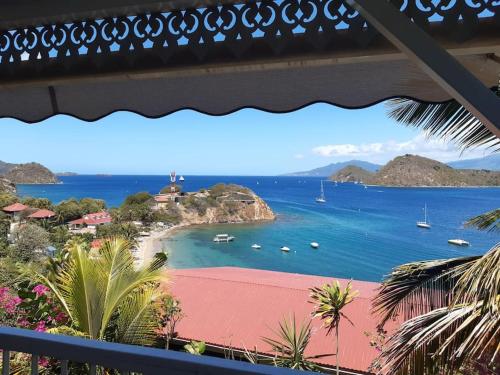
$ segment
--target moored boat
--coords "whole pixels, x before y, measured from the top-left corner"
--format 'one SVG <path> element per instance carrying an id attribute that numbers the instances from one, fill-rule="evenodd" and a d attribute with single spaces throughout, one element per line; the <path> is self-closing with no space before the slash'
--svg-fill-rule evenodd
<path id="1" fill-rule="evenodd" d="M 261 249 L 261 245 L 257 244 L 253 244 L 251 247 L 254 249 Z"/>
<path id="2" fill-rule="evenodd" d="M 459 246 L 468 246 L 471 244 L 467 241 L 462 239 L 451 239 L 447 241 L 449 242 L 447 243 Z"/>
<path id="3" fill-rule="evenodd" d="M 228 235 L 230 234 L 218 234 L 213 238 L 213 242 L 229 242 L 234 240 L 236 238 L 233 236 Z"/>
<path id="4" fill-rule="evenodd" d="M 279 249 L 284 252 L 289 252 L 290 250 L 290 248 L 285 246 L 283 246 Z"/>
<path id="5" fill-rule="evenodd" d="M 311 242 L 310 245 L 311 247 L 315 249 L 319 248 L 319 243 L 315 242 Z"/>
<path id="6" fill-rule="evenodd" d="M 421 228 L 428 229 L 432 228 L 431 227 L 431 226 L 427 219 L 427 206 L 425 203 L 424 208 L 424 221 L 418 221 L 416 225 Z"/>

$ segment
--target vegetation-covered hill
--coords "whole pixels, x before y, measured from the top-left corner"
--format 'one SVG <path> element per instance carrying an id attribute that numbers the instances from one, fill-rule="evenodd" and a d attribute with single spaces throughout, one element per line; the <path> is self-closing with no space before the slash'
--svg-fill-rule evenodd
<path id="1" fill-rule="evenodd" d="M 4 177 L 9 180 L 16 184 L 51 184 L 59 182 L 57 176 L 44 166 L 38 163 L 34 163 L 19 164 L 10 169 L 5 173 Z"/>
<path id="2" fill-rule="evenodd" d="M 397 157 L 389 162 L 376 173 L 372 175 L 370 172 L 354 167 L 345 168 L 330 178 L 335 180 L 354 181 L 362 181 L 367 184 L 390 186 L 402 186 L 400 187 L 420 186 L 500 186 L 500 172 L 484 170 L 458 169 L 454 169 L 447 165 L 434 160 L 416 155 L 410 155 L 406 155 Z M 344 177 L 350 174 L 350 180 Z"/>
<path id="3" fill-rule="evenodd" d="M 358 182 L 369 183 L 372 179 L 375 174 L 371 172 L 357 166 L 349 165 L 331 176 L 332 180 L 344 182 Z"/>

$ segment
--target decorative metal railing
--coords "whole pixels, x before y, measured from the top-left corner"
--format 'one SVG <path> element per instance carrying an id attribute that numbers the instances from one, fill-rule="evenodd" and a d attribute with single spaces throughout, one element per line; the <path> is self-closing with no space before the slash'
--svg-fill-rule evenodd
<path id="1" fill-rule="evenodd" d="M 117 370 L 122 374 L 165 375 L 180 375 L 191 374 L 202 375 L 206 374 L 215 375 L 239 375 L 262 374 L 290 375 L 297 373 L 291 370 L 269 366 L 255 365 L 245 362 L 202 356 L 197 356 L 185 353 L 127 345 L 90 340 L 66 336 L 54 335 L 21 329 L 0 327 L 0 348 L 2 352 L 2 375 L 10 375 L 9 357 L 12 352 L 31 353 L 31 374 L 39 374 L 38 363 L 41 355 L 60 360 L 60 374 L 65 375 L 69 374 L 68 363 L 73 362 L 87 364 L 90 374 L 97 374 L 100 367 Z"/>
<path id="2" fill-rule="evenodd" d="M 346 45 L 346 40 L 353 42 L 353 46 L 366 46 L 380 36 L 346 0 L 266 0 L 201 8 L 109 18 L 0 31 L 0 78 L 30 78 L 42 73 L 46 74 L 67 72 L 71 74 L 105 72 L 109 70 L 148 68 L 227 61 L 238 59 L 267 57 L 316 52 L 327 52 Z M 499 23 L 500 0 L 391 0 L 401 11 L 415 22 L 426 29 L 437 23 L 455 39 L 463 40 L 472 36 L 480 22 L 488 20 Z"/>

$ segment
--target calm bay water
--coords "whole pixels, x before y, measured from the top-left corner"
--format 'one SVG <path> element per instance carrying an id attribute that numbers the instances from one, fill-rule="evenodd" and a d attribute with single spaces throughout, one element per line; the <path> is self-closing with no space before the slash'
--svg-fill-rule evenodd
<path id="1" fill-rule="evenodd" d="M 319 193 L 320 179 L 299 177 L 241 177 L 219 176 L 187 176 L 183 186 L 185 191 L 193 191 L 220 182 L 241 184 L 252 189 L 267 202 L 278 216 L 276 222 L 256 224 L 204 226 L 181 230 L 162 244 L 170 255 L 169 262 L 172 267 L 181 268 L 221 266 L 234 266 L 378 281 L 395 266 L 409 261 L 453 257 L 483 253 L 500 240 L 498 235 L 462 228 L 462 224 L 467 218 L 500 206 L 500 188 L 403 188 L 365 187 L 352 184 L 325 184 L 326 204 L 319 205 L 313 200 Z M 104 199 L 109 206 L 118 206 L 126 196 L 139 191 L 157 192 L 169 182 L 167 176 L 72 176 L 60 178 L 65 183 L 58 185 L 22 185 L 17 187 L 21 196 L 47 197 L 55 202 L 72 197 L 78 198 L 89 197 Z M 415 221 L 423 219 L 423 207 L 426 202 L 432 229 L 428 230 L 416 228 Z M 229 233 L 237 237 L 234 242 L 227 244 L 213 244 L 212 239 L 216 233 Z M 449 238 L 462 238 L 472 242 L 468 249 L 447 244 Z M 308 244 L 313 241 L 319 242 L 320 248 L 313 251 Z M 282 246 L 291 247 L 291 253 L 283 253 L 278 249 Z M 250 247 L 256 242 L 263 248 L 255 251 Z"/>

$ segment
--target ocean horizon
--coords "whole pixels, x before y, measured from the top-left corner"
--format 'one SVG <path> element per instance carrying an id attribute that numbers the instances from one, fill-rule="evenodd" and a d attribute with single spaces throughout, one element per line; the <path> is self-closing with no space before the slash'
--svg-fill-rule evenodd
<path id="1" fill-rule="evenodd" d="M 365 187 L 359 184 L 325 184 L 326 204 L 319 204 L 314 201 L 319 194 L 321 177 L 267 176 L 184 176 L 183 191 L 194 191 L 220 183 L 234 183 L 248 187 L 265 200 L 277 215 L 275 222 L 197 226 L 179 230 L 162 242 L 162 248 L 169 253 L 169 266 L 175 268 L 231 266 L 375 281 L 380 281 L 394 266 L 412 261 L 483 254 L 499 241 L 498 234 L 462 228 L 468 218 L 500 206 L 500 188 L 429 188 Z M 169 182 L 168 176 L 154 175 L 79 175 L 60 177 L 62 184 L 50 185 L 18 185 L 18 195 L 23 196 L 45 197 L 56 203 L 64 199 L 89 197 L 103 199 L 109 207 L 119 206 L 128 195 L 141 191 L 155 194 Z M 218 233 L 229 233 L 237 238 L 229 244 L 215 244 L 211 239 Z M 428 213 L 432 228 L 428 230 L 416 227 L 416 221 L 423 219 L 423 208 L 427 203 Z M 446 243 L 450 238 L 462 238 L 470 241 L 471 247 L 457 247 Z M 290 253 L 281 253 L 280 246 L 290 246 Z M 320 244 L 319 249 L 312 249 L 309 244 L 314 241 Z M 254 242 L 262 246 L 260 250 L 250 248 Z"/>

